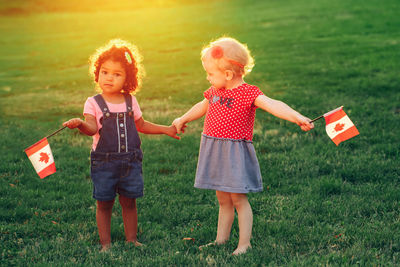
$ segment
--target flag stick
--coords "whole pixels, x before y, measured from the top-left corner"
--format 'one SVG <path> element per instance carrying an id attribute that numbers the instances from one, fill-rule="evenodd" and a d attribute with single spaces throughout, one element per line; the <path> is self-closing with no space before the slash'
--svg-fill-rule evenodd
<path id="1" fill-rule="evenodd" d="M 312 123 L 316 121 L 317 120 L 321 119 L 323 116 L 323 115 L 320 116 L 310 121 L 310 123 Z"/>
<path id="2" fill-rule="evenodd" d="M 65 126 L 57 130 L 51 134 L 45 137 L 48 138 L 49 138 L 53 136 L 67 127 L 68 126 Z M 29 147 L 29 148 L 34 146 L 38 143 L 42 141 L 42 139 L 40 140 L 34 144 Z M 22 151 L 25 152 L 25 150 Z"/>
<path id="3" fill-rule="evenodd" d="M 61 131 L 67 127 L 68 126 L 65 126 L 57 130 L 51 134 L 46 137 L 47 138 L 49 138 L 53 136 Z"/>
<path id="4" fill-rule="evenodd" d="M 338 108 L 333 110 L 318 117 L 310 121 L 310 123 L 316 122 L 315 121 L 320 119 L 324 117 L 324 115 L 328 115 L 344 107 L 342 106 Z"/>

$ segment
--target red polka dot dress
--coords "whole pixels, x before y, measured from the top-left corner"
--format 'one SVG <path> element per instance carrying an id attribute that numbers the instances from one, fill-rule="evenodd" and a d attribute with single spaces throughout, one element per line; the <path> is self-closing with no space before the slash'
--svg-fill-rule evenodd
<path id="1" fill-rule="evenodd" d="M 244 83 L 238 87 L 229 90 L 210 88 L 204 92 L 204 97 L 209 100 L 209 105 L 206 115 L 200 147 L 199 157 L 196 174 L 195 184 L 195 188 L 210 189 L 235 193 L 245 193 L 262 191 L 262 180 L 259 165 L 252 142 L 253 131 L 256 107 L 254 104 L 255 99 L 263 93 L 258 87 Z"/>

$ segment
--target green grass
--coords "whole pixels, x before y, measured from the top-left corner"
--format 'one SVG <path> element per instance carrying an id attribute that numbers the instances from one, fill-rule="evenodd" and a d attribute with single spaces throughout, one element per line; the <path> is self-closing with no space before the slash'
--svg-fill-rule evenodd
<path id="1" fill-rule="evenodd" d="M 398 1 L 343 1 L 206 1 L 179 5 L 182 1 L 158 1 L 141 3 L 137 9 L 127 2 L 111 7 L 103 1 L 89 9 L 85 0 L 81 6 L 34 0 L 3 4 L 0 12 L 0 32 L 3 37 L 0 43 L 0 146 L 0 253 L 1 265 L 136 265 L 140 266 L 177 265 L 287 265 L 291 266 L 336 265 L 398 265 L 400 261 L 400 77 L 400 22 Z M 87 58 L 94 50 L 111 38 L 120 37 L 134 42 L 142 52 L 147 73 L 142 90 L 137 95 L 145 119 L 160 123 L 168 124 L 202 98 L 202 93 L 208 86 L 199 58 L 201 48 L 209 41 L 224 34 L 230 35 L 248 44 L 257 64 L 245 81 L 259 86 L 267 96 L 282 100 L 306 116 L 314 117 L 342 105 L 359 130 L 360 135 L 336 147 L 326 134 L 323 121 L 318 121 L 313 131 L 304 133 L 296 126 L 261 111 L 257 112 L 254 141 L 263 176 L 264 192 L 249 195 L 254 214 L 253 249 L 245 255 L 238 257 L 229 256 L 238 242 L 238 228 L 236 219 L 230 241 L 225 246 L 199 251 L 198 246 L 213 240 L 216 234 L 218 207 L 214 192 L 193 188 L 202 122 L 193 122 L 180 142 L 164 137 L 141 135 L 144 155 L 145 196 L 138 200 L 139 218 L 139 240 L 147 245 L 140 249 L 125 245 L 120 206 L 115 205 L 112 220 L 112 249 L 109 253 L 100 254 L 95 219 L 95 202 L 92 198 L 88 159 L 91 139 L 74 131 L 66 130 L 50 139 L 58 172 L 41 181 L 22 150 L 60 127 L 63 121 L 81 115 L 84 101 L 95 93 L 88 72 Z M 183 241 L 183 237 L 192 237 L 195 241 Z"/>

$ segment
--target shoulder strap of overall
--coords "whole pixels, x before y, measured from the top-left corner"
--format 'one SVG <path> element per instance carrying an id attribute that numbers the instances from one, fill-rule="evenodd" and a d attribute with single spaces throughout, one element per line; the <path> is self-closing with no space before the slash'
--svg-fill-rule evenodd
<path id="1" fill-rule="evenodd" d="M 102 112 L 109 112 L 109 109 L 103 97 L 99 94 L 97 94 L 94 98 L 96 102 L 100 108 Z"/>
<path id="2" fill-rule="evenodd" d="M 132 96 L 129 94 L 124 94 L 126 106 L 127 108 L 127 112 L 131 112 L 132 110 Z"/>

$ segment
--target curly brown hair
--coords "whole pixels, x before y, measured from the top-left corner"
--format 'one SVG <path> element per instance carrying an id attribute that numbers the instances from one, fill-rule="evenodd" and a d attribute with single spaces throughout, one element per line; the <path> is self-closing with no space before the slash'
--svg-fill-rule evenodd
<path id="1" fill-rule="evenodd" d="M 144 68 L 142 64 L 142 57 L 138 50 L 136 46 L 126 41 L 119 39 L 111 39 L 106 45 L 99 48 L 96 51 L 89 59 L 90 66 L 89 68 L 89 72 L 93 77 L 96 84 L 98 83 L 99 73 L 102 64 L 106 61 L 111 59 L 112 60 L 118 62 L 122 65 L 125 70 L 126 74 L 126 80 L 121 93 L 126 94 L 134 94 L 139 91 L 142 83 L 142 79 L 145 75 Z"/>

